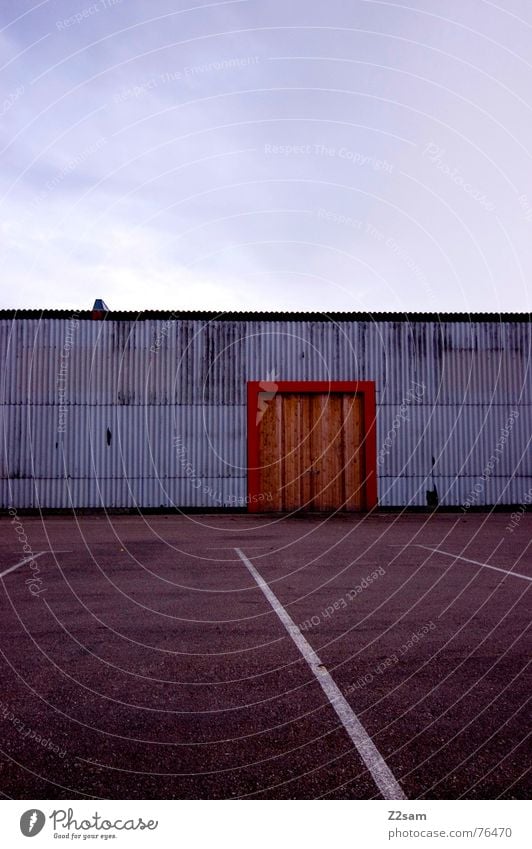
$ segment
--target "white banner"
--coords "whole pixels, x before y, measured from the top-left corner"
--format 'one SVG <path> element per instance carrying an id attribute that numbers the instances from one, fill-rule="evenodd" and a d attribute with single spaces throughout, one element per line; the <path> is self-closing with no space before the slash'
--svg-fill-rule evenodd
<path id="1" fill-rule="evenodd" d="M 500 847 L 504 849 L 527 849 L 531 846 L 530 830 L 526 815 L 530 803 L 522 801 L 419 801 L 397 802 L 373 801 L 167 801 L 163 800 L 89 801 L 3 801 L 2 806 L 2 845 L 6 847 L 42 847 L 68 845 L 112 846 L 121 849 L 132 847 L 186 847 L 192 849 L 260 849 L 333 846 L 374 848 L 389 847 L 472 847 Z"/>

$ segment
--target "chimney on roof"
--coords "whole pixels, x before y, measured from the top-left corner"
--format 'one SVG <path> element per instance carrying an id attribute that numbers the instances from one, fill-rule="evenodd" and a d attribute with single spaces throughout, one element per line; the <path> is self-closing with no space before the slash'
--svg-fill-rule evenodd
<path id="1" fill-rule="evenodd" d="M 103 299 L 96 299 L 93 306 L 91 316 L 92 320 L 99 320 L 104 319 L 109 310 Z"/>

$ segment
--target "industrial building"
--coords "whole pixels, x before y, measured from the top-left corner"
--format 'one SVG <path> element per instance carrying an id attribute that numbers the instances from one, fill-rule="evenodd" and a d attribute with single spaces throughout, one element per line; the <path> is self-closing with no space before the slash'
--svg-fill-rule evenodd
<path id="1" fill-rule="evenodd" d="M 245 509 L 250 512 L 357 511 L 383 507 L 455 506 L 467 510 L 486 506 L 524 504 L 532 491 L 531 428 L 531 333 L 529 316 L 518 314 L 377 314 L 108 312 L 100 303 L 100 309 L 83 312 L 25 310 L 0 312 L 2 364 L 2 447 L 1 496 L 3 508 L 84 508 Z"/>

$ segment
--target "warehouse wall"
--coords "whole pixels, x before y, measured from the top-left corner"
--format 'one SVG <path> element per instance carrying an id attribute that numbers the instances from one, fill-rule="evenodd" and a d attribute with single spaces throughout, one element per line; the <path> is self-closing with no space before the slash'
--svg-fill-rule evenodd
<path id="1" fill-rule="evenodd" d="M 246 438 L 245 393 L 247 380 L 375 380 L 377 393 L 378 491 L 381 505 L 424 505 L 434 476 L 441 504 L 472 506 L 521 503 L 532 486 L 530 443 L 532 400 L 530 324 L 526 322 L 344 321 L 178 320 L 168 319 L 92 321 L 73 318 L 14 319 L 0 321 L 0 353 L 2 357 L 1 494 L 2 507 L 152 507 L 177 505 L 184 507 L 244 506 L 246 497 Z"/>

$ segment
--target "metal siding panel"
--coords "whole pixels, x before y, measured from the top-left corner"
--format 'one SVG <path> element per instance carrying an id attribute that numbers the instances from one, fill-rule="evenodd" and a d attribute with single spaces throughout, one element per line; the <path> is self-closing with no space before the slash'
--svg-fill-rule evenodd
<path id="1" fill-rule="evenodd" d="M 407 404 L 407 416 L 378 468 L 380 501 L 384 504 L 425 504 L 425 490 L 431 486 L 431 457 L 436 457 L 435 478 L 442 504 L 464 504 L 496 447 L 504 424 L 514 408 L 519 412 L 500 456 L 476 503 L 519 503 L 532 485 L 530 446 L 532 400 L 530 324 L 525 323 L 381 322 L 230 321 L 204 322 L 200 320 L 93 321 L 69 319 L 29 319 L 1 322 L 0 349 L 4 357 L 2 438 L 2 505 L 38 506 L 159 506 L 219 506 L 237 498 L 243 504 L 246 491 L 246 453 L 245 392 L 247 380 L 264 380 L 273 370 L 278 380 L 359 379 L 376 380 L 379 449 L 414 381 L 425 385 L 421 401 Z M 60 364 L 65 363 L 65 434 L 57 434 Z M 177 459 L 173 438 L 182 432 L 193 474 L 185 473 Z M 106 428 L 112 431 L 111 446 L 106 445 Z M 65 355 L 69 335 L 73 342 Z"/>

